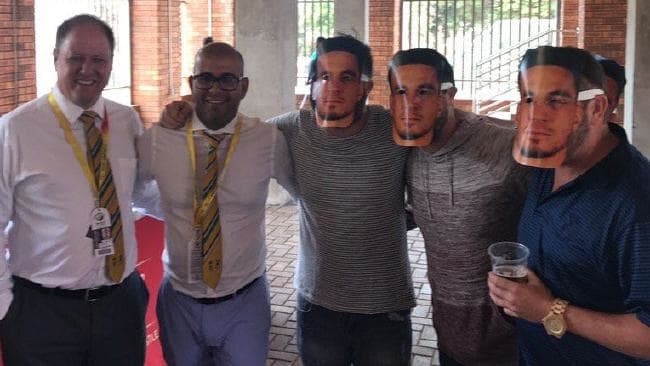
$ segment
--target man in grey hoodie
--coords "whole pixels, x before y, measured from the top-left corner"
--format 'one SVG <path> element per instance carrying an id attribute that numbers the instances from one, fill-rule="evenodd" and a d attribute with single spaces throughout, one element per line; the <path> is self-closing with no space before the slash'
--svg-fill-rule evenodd
<path id="1" fill-rule="evenodd" d="M 389 67 L 389 79 L 391 90 L 391 104 L 397 134 L 407 138 L 420 135 L 401 130 L 408 125 L 415 131 L 415 126 L 433 118 L 433 137 L 429 145 L 412 149 L 408 163 L 407 178 L 414 218 L 425 240 L 428 268 L 428 276 L 432 290 L 433 324 L 437 331 L 441 365 L 517 365 L 517 350 L 514 328 L 489 298 L 485 279 L 490 268 L 487 247 L 493 242 L 515 240 L 519 217 L 525 196 L 527 175 L 526 170 L 515 162 L 510 154 L 515 128 L 508 128 L 508 122 L 477 115 L 454 108 L 455 89 L 452 68 L 444 57 L 433 49 L 412 49 L 395 53 Z M 422 113 L 428 106 L 438 106 L 437 112 Z M 397 123 L 404 118 L 410 119 L 410 123 Z"/>

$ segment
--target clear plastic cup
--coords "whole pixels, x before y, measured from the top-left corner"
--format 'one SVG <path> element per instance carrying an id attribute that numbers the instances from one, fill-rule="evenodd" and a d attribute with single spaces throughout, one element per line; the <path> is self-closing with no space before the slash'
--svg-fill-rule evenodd
<path id="1" fill-rule="evenodd" d="M 524 244 L 513 242 L 498 242 L 490 245 L 488 249 L 488 253 L 491 259 L 492 267 L 492 271 L 499 276 L 517 282 L 524 283 L 528 283 L 527 274 L 527 263 L 529 254 L 529 250 Z"/>

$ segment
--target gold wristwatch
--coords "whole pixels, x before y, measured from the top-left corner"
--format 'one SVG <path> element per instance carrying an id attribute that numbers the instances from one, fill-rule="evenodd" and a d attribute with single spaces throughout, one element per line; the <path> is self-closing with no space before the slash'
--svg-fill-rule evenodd
<path id="1" fill-rule="evenodd" d="M 564 313 L 569 302 L 558 298 L 554 300 L 554 301 L 550 311 L 542 320 L 542 323 L 547 333 L 548 334 L 555 337 L 559 339 L 563 336 L 566 331 L 567 326 L 564 317 Z"/>

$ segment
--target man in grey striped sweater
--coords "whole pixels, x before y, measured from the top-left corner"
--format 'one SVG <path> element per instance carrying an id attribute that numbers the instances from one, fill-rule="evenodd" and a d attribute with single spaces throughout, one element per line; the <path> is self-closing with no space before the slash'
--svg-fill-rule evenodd
<path id="1" fill-rule="evenodd" d="M 391 86 L 391 104 L 395 120 L 409 119 L 410 123 L 395 123 L 398 130 L 425 118 L 422 112 L 437 107 L 438 117 L 433 125 L 433 140 L 428 146 L 412 149 L 408 164 L 407 177 L 414 217 L 425 241 L 428 267 L 428 277 L 431 285 L 433 322 L 437 333 L 441 366 L 472 365 L 487 365 L 504 366 L 517 364 L 517 351 L 514 329 L 488 297 L 486 279 L 490 266 L 486 248 L 493 242 L 515 240 L 518 220 L 524 199 L 527 176 L 525 169 L 514 162 L 510 153 L 514 130 L 506 121 L 496 120 L 455 109 L 453 103 L 455 91 L 452 67 L 442 55 L 431 49 L 413 49 L 396 53 L 389 67 L 389 79 Z M 402 136 L 418 136 L 402 132 Z"/>
<path id="2" fill-rule="evenodd" d="M 391 115 L 381 107 L 364 105 L 371 87 L 372 63 L 369 47 L 350 37 L 343 36 L 320 40 L 310 71 L 312 110 L 295 111 L 272 119 L 284 133 L 294 165 L 300 226 L 300 254 L 295 283 L 298 289 L 298 346 L 304 365 L 408 365 L 410 361 L 411 335 L 410 310 L 415 304 L 407 251 L 404 202 L 404 171 L 408 150 L 391 142 Z"/>

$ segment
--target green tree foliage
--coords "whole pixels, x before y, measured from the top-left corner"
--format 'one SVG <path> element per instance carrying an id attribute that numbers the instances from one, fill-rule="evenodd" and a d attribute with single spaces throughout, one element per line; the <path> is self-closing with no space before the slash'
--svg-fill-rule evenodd
<path id="1" fill-rule="evenodd" d="M 550 19 L 555 17 L 557 12 L 557 0 L 422 0 L 403 0 L 404 20 L 412 23 L 425 21 L 429 32 L 447 34 L 451 32 L 466 31 L 474 27 L 475 30 L 480 30 L 482 26 L 505 20 L 528 18 Z"/>
<path id="2" fill-rule="evenodd" d="M 316 40 L 319 36 L 328 37 L 332 35 L 334 27 L 334 1 L 302 1 L 298 0 L 298 55 L 305 56 L 309 56 L 313 50 Z"/>

